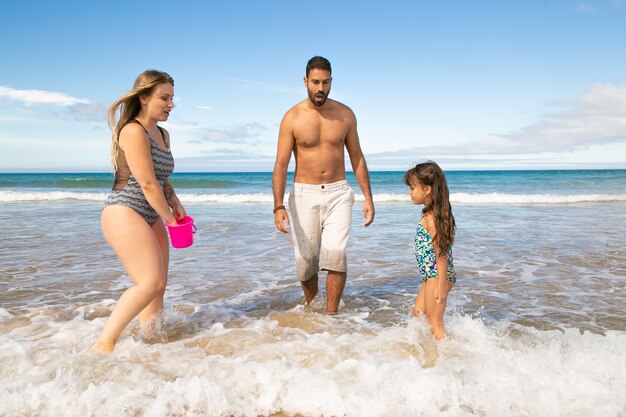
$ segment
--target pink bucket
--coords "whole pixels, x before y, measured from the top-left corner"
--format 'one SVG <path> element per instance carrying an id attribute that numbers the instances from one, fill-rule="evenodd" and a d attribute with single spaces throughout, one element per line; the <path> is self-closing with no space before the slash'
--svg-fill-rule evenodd
<path id="1" fill-rule="evenodd" d="M 174 248 L 185 248 L 191 246 L 193 243 L 193 238 L 194 220 L 191 216 L 186 216 L 181 220 L 177 220 L 177 226 L 171 226 L 166 223 L 165 224 L 169 232 L 171 243 Z"/>

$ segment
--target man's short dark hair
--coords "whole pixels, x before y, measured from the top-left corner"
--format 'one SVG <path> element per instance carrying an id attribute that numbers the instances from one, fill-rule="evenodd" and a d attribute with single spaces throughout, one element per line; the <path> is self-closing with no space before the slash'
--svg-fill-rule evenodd
<path id="1" fill-rule="evenodd" d="M 316 69 L 326 70 L 332 74 L 331 65 L 328 59 L 320 56 L 315 56 L 309 60 L 306 67 L 306 76 L 308 77 L 311 70 Z"/>

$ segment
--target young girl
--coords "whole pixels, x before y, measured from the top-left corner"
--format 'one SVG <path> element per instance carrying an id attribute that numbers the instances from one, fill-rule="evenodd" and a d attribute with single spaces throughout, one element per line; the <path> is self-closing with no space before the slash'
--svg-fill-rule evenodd
<path id="1" fill-rule="evenodd" d="M 417 227 L 414 247 L 419 271 L 424 282 L 416 297 L 412 313 L 417 317 L 425 313 L 437 341 L 445 338 L 443 319 L 447 297 L 456 280 L 451 249 L 454 241 L 455 223 L 449 200 L 449 193 L 444 172 L 435 162 L 429 161 L 417 165 L 405 173 L 404 181 L 409 187 L 409 194 L 414 204 L 423 206 L 421 219 Z"/>

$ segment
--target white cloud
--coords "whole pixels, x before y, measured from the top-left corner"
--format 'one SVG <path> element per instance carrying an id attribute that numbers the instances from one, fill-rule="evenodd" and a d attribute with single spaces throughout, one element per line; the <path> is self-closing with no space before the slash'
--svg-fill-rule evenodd
<path id="1" fill-rule="evenodd" d="M 467 156 L 490 155 L 526 155 L 550 152 L 571 152 L 584 150 L 596 145 L 626 143 L 626 86 L 617 86 L 606 84 L 598 84 L 579 97 L 561 102 L 562 109 L 546 114 L 538 121 L 514 131 L 495 134 L 490 137 L 473 141 L 451 145 L 434 145 L 396 151 L 378 153 L 378 157 L 391 159 L 400 158 L 407 154 L 430 155 L 463 155 Z"/>
<path id="2" fill-rule="evenodd" d="M 193 121 L 191 122 L 185 122 L 177 123 L 169 121 L 162 123 L 162 126 L 169 130 L 173 132 L 179 133 L 184 132 L 194 132 L 201 129 L 198 123 Z"/>
<path id="3" fill-rule="evenodd" d="M 301 95 L 303 88 L 286 87 L 259 81 L 238 79 L 235 81 L 240 89 L 247 91 L 258 91 L 272 93 L 285 93 L 295 95 Z"/>
<path id="4" fill-rule="evenodd" d="M 107 106 L 97 103 L 88 103 L 80 103 L 72 105 L 68 109 L 69 113 L 73 115 L 74 120 L 82 121 L 85 120 L 92 121 L 101 122 L 106 125 L 107 121 Z"/>
<path id="5" fill-rule="evenodd" d="M 209 128 L 201 129 L 198 139 L 188 141 L 191 143 L 238 143 L 253 143 L 257 141 L 258 136 L 267 131 L 269 129 L 257 121 L 250 123 L 242 123 L 229 126 L 222 128 Z"/>
<path id="6" fill-rule="evenodd" d="M 212 110 L 213 108 L 212 106 L 202 105 L 198 106 L 195 106 L 199 109 L 204 110 Z"/>
<path id="7" fill-rule="evenodd" d="M 224 149 L 216 149 L 211 151 L 210 155 L 202 156 L 176 158 L 176 168 L 179 172 L 188 171 L 266 171 L 272 169 L 274 162 L 274 155 L 261 155 L 240 150 Z"/>
<path id="8" fill-rule="evenodd" d="M 598 8 L 581 2 L 582 3 L 578 3 L 576 7 L 576 11 L 583 14 L 597 14 L 598 12 Z"/>
<path id="9" fill-rule="evenodd" d="M 29 118 L 17 116 L 4 115 L 0 115 L 0 121 L 3 122 L 28 122 L 32 120 Z"/>
<path id="10" fill-rule="evenodd" d="M 585 149 L 592 145 L 618 143 L 626 141 L 626 86 L 615 86 L 607 84 L 599 84 L 592 87 L 588 92 L 577 98 L 565 103 L 566 109 L 545 115 L 542 120 L 514 132 L 498 135 L 501 140 L 495 143 L 502 152 L 523 152 L 530 153 L 555 151 L 555 152 Z M 493 141 L 481 141 L 480 143 L 490 142 L 493 146 Z"/>
<path id="11" fill-rule="evenodd" d="M 75 98 L 62 93 L 39 90 L 21 90 L 10 88 L 11 87 L 0 86 L 0 96 L 11 100 L 20 101 L 26 104 L 50 104 L 62 106 L 70 106 L 78 104 L 87 104 L 92 103 L 88 100 Z"/>

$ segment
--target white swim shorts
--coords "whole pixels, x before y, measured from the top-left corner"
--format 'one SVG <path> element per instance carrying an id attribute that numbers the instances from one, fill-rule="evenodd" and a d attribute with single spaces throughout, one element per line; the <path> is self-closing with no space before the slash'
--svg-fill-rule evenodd
<path id="1" fill-rule="evenodd" d="M 352 218 L 352 209 L 354 202 L 354 194 L 346 179 L 329 184 L 312 184 L 294 183 L 288 201 L 291 216 L 292 236 L 294 244 L 296 263 L 297 276 L 300 281 L 306 281 L 321 269 L 330 271 L 347 272 L 347 261 L 346 250 L 351 228 Z"/>

